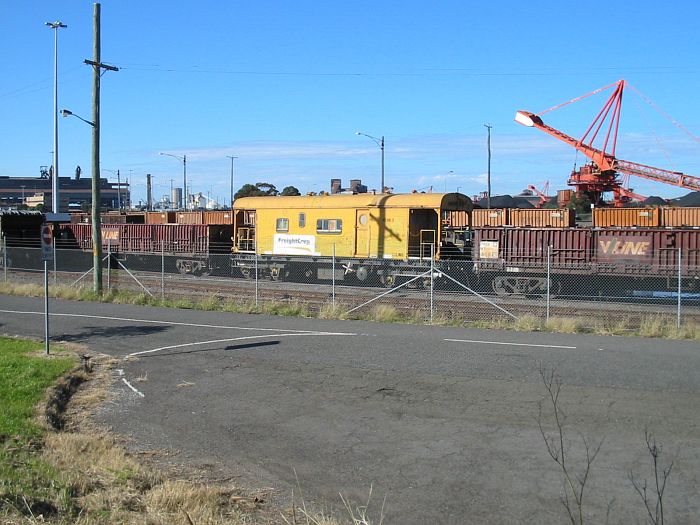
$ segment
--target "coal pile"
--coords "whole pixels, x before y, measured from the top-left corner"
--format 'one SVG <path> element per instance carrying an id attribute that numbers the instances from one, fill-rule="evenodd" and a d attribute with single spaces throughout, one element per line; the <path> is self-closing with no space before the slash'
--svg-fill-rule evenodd
<path id="1" fill-rule="evenodd" d="M 667 200 L 662 198 L 658 196 L 650 196 L 640 203 L 642 204 L 640 205 L 647 206 L 658 206 L 667 205 Z"/>
<path id="2" fill-rule="evenodd" d="M 513 208 L 530 209 L 535 207 L 528 199 L 519 197 L 513 197 L 510 195 L 502 195 L 500 196 L 492 196 L 490 200 L 491 202 L 491 208 Z M 484 199 L 483 200 L 480 203 L 484 208 L 486 203 Z"/>
<path id="3" fill-rule="evenodd" d="M 688 207 L 700 207 L 700 191 L 695 191 L 697 192 L 692 192 L 688 194 L 673 201 L 677 206 Z"/>

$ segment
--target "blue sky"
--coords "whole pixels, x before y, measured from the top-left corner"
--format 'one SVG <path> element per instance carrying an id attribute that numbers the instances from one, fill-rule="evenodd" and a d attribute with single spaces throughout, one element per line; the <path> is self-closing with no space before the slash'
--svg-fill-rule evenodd
<path id="1" fill-rule="evenodd" d="M 697 2 L 597 1 L 574 3 L 556 1 L 426 2 L 410 1 L 211 1 L 185 2 L 106 0 L 102 4 L 102 61 L 121 68 L 102 77 L 101 167 L 130 179 L 134 200 L 145 199 L 145 173 L 153 174 L 157 197 L 182 184 L 182 163 L 157 153 L 187 154 L 190 188 L 224 201 L 229 194 L 231 155 L 235 155 L 236 188 L 245 183 L 270 182 L 281 188 L 292 184 L 303 192 L 327 190 L 330 178 L 360 179 L 371 188 L 379 188 L 380 150 L 372 140 L 354 134 L 357 130 L 386 140 L 386 184 L 400 192 L 430 188 L 474 194 L 484 190 L 487 164 L 485 123 L 492 124 L 492 193 L 514 195 L 530 184 L 562 190 L 573 164 L 585 162 L 571 147 L 512 120 L 518 108 L 538 112 L 623 78 L 690 132 L 690 136 L 629 90 L 624 99 L 617 157 L 700 177 L 700 107 L 695 96 L 700 90 L 698 6 Z M 58 19 L 69 26 L 59 32 L 59 106 L 91 120 L 92 70 L 82 60 L 92 58 L 92 2 L 73 0 L 5 2 L 0 7 L 0 103 L 3 107 L 0 176 L 38 176 L 39 166 L 50 164 L 53 145 L 53 31 L 43 24 Z M 79 164 L 85 177 L 90 173 L 91 129 L 75 118 L 60 118 L 59 174 L 69 176 Z M 581 136 L 608 96 L 601 94 L 545 115 L 545 122 L 573 136 Z M 635 178 L 630 185 L 644 195 L 680 196 L 688 191 Z"/>

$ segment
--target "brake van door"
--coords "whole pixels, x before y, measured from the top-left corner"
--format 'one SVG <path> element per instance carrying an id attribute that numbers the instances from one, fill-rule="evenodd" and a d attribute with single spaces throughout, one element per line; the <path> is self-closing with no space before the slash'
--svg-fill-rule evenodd
<path id="1" fill-rule="evenodd" d="M 370 216 L 369 209 L 356 209 L 356 221 L 355 256 L 358 257 L 369 257 L 370 239 Z"/>

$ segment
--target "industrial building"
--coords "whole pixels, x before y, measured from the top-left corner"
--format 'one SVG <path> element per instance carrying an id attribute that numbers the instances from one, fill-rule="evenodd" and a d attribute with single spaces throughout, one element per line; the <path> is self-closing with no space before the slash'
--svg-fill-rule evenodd
<path id="1" fill-rule="evenodd" d="M 45 211 L 51 211 L 52 201 L 52 170 L 42 165 L 39 178 L 0 176 L 0 207 L 17 207 L 24 204 L 30 207 L 35 207 L 42 204 Z M 77 166 L 74 178 L 68 177 L 59 177 L 59 212 L 65 212 L 84 209 L 91 206 L 92 198 L 92 182 L 90 177 L 81 178 L 81 168 Z M 130 205 L 129 182 L 111 183 L 105 178 L 100 178 L 100 206 L 104 209 L 128 209 Z"/>

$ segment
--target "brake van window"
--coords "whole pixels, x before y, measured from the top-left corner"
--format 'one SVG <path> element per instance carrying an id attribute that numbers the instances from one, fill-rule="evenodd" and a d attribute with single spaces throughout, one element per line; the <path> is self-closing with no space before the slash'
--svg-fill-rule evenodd
<path id="1" fill-rule="evenodd" d="M 342 233 L 342 219 L 317 219 L 317 233 Z"/>
<path id="2" fill-rule="evenodd" d="M 288 218 L 278 218 L 276 221 L 276 231 L 279 232 L 288 232 L 289 230 L 289 222 Z"/>

